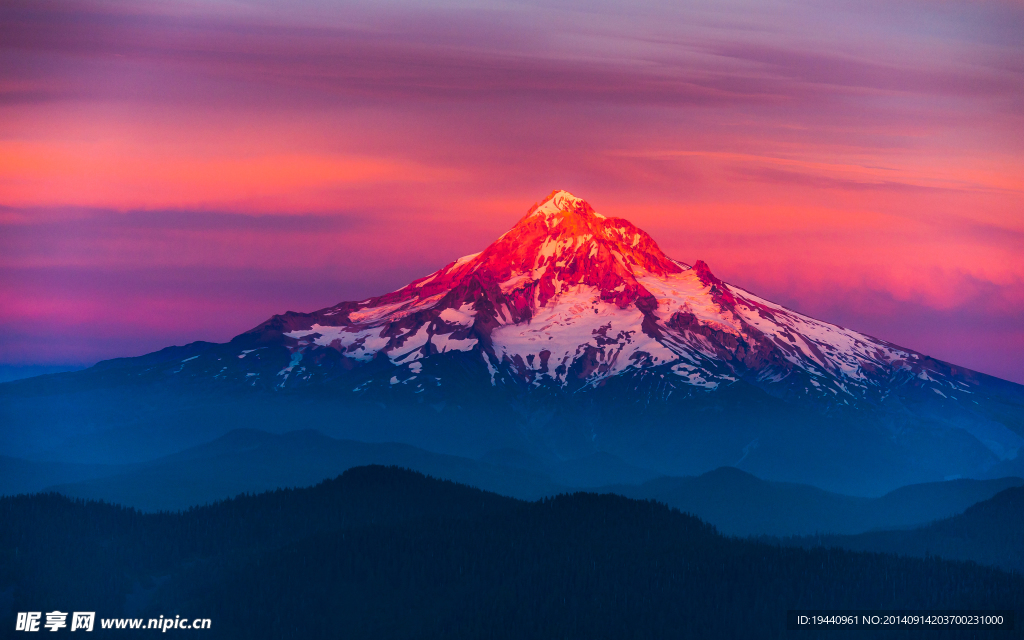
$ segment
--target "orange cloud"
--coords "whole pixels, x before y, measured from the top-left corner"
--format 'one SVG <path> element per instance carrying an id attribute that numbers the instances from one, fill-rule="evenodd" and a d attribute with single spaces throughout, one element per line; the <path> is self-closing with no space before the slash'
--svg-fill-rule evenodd
<path id="1" fill-rule="evenodd" d="M 346 187 L 444 180 L 451 179 L 455 171 L 429 167 L 400 159 L 302 153 L 214 157 L 154 152 L 134 145 L 111 142 L 38 142 L 0 141 L 0 201 L 10 206 L 25 207 L 61 205 L 147 209 L 164 207 L 241 208 L 248 210 L 314 210 L 337 206 L 337 191 Z"/>

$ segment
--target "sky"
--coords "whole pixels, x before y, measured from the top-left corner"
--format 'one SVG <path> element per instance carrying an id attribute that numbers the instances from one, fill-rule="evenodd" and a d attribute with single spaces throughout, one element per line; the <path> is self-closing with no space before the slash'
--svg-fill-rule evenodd
<path id="1" fill-rule="evenodd" d="M 285 310 L 307 311 L 396 289 L 460 256 L 482 250 L 553 189 L 568 189 L 606 215 L 627 218 L 651 234 L 667 254 L 686 263 L 705 260 L 718 277 L 801 312 L 976 370 L 1024 383 L 1024 2 L 1004 0 L 727 2 L 647 1 L 444 2 L 8 0 L 0 4 L 0 376 L 78 366 L 198 340 L 224 341 Z"/>

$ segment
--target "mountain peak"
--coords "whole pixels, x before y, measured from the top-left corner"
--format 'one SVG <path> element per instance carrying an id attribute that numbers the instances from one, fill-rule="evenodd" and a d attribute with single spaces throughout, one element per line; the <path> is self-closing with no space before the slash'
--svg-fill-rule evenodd
<path id="1" fill-rule="evenodd" d="M 613 262 L 631 273 L 637 268 L 654 273 L 677 273 L 688 267 L 667 257 L 650 236 L 627 220 L 620 218 L 609 218 L 597 212 L 587 201 L 564 190 L 556 190 L 529 211 L 513 228 L 481 254 L 481 259 L 494 249 L 518 263 L 521 267 L 535 269 L 542 264 L 567 264 L 580 260 L 591 263 L 593 267 L 615 270 Z"/>
<path id="2" fill-rule="evenodd" d="M 527 214 L 526 219 L 534 217 L 544 217 L 573 215 L 583 217 L 593 216 L 603 220 L 604 216 L 595 212 L 589 203 L 565 190 L 555 190 L 540 203 L 534 206 Z"/>
<path id="3" fill-rule="evenodd" d="M 691 267 L 665 255 L 649 235 L 625 219 L 606 217 L 596 212 L 588 202 L 564 190 L 555 190 L 540 203 L 533 206 L 517 224 L 484 250 L 464 257 L 396 291 L 360 302 L 343 303 L 313 314 L 333 323 L 383 322 L 390 318 L 447 306 L 461 307 L 472 291 L 484 291 L 492 307 L 507 309 L 511 316 L 501 321 L 526 322 L 542 308 L 563 297 L 591 292 L 601 301 L 625 309 L 632 305 L 644 309 L 653 309 L 659 303 L 637 278 L 653 276 L 659 277 L 682 273 Z"/>
<path id="4" fill-rule="evenodd" d="M 540 204 L 534 206 L 514 227 L 474 259 L 479 270 L 493 274 L 495 281 L 505 283 L 519 279 L 525 284 L 534 282 L 537 292 L 537 305 L 542 306 L 554 295 L 582 284 L 600 291 L 603 299 L 624 307 L 650 295 L 636 280 L 637 276 L 649 274 L 663 275 L 682 272 L 687 266 L 668 258 L 649 235 L 626 220 L 619 218 L 608 218 L 596 212 L 588 202 L 564 190 L 555 190 Z"/>

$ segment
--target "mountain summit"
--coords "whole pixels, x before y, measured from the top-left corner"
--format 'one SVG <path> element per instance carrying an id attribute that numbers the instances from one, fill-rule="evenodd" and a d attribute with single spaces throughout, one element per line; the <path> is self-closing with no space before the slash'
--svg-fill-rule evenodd
<path id="1" fill-rule="evenodd" d="M 610 454 L 631 465 L 670 475 L 697 474 L 724 465 L 736 465 L 763 478 L 803 482 L 850 493 L 882 492 L 904 484 L 961 476 L 1024 474 L 1019 453 L 1024 441 L 1024 388 L 801 314 L 719 279 L 702 260 L 690 265 L 666 256 L 649 235 L 624 219 L 603 216 L 584 200 L 564 191 L 555 191 L 482 252 L 460 258 L 394 292 L 313 312 L 280 314 L 225 344 L 195 343 L 136 358 L 104 362 L 88 371 L 52 378 L 71 389 L 103 398 L 95 416 L 74 418 L 79 425 L 110 424 L 111 435 L 142 421 L 130 409 L 110 418 L 108 389 L 124 391 L 127 404 L 143 402 L 140 388 L 153 393 L 152 407 L 164 407 L 171 396 L 188 431 L 170 423 L 167 441 L 201 430 L 188 421 L 209 425 L 213 437 L 233 427 L 312 428 L 360 440 L 404 442 L 442 453 L 506 456 L 511 449 L 544 459 L 569 460 Z M 55 441 L 81 426 L 64 426 L 68 412 L 52 416 Z M 26 424 L 49 423 L 26 411 Z"/>
<path id="2" fill-rule="evenodd" d="M 600 299 L 623 308 L 643 298 L 648 306 L 655 303 L 650 294 L 635 280 L 636 273 L 672 274 L 690 268 L 665 256 L 651 237 L 624 219 L 607 218 L 596 212 L 587 202 L 564 191 L 556 191 L 529 211 L 514 227 L 481 253 L 465 257 L 426 277 L 416 281 L 394 293 L 377 299 L 376 304 L 387 304 L 393 300 L 420 299 L 448 291 L 469 280 L 474 280 L 487 289 L 499 288 L 516 311 L 513 315 L 515 322 L 530 318 L 535 310 L 544 307 L 553 297 L 574 287 L 584 286 L 599 292 Z"/>

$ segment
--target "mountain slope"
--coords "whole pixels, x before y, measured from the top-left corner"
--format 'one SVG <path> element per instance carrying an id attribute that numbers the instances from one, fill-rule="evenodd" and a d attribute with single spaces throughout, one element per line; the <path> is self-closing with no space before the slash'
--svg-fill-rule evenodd
<path id="1" fill-rule="evenodd" d="M 693 475 L 721 466 L 738 466 L 763 478 L 812 484 L 847 493 L 879 494 L 901 485 L 958 476 L 981 477 L 1014 461 L 1024 441 L 1024 387 L 945 363 L 896 345 L 799 314 L 718 279 L 701 260 L 691 265 L 667 257 L 651 237 L 624 219 L 604 217 L 579 198 L 559 190 L 537 205 L 493 244 L 389 294 L 311 312 L 279 314 L 226 344 L 195 343 L 136 358 L 104 362 L 89 370 L 0 386 L 0 410 L 17 425 L 45 424 L 45 439 L 16 429 L 1 435 L 0 452 L 29 457 L 59 457 L 70 443 L 99 462 L 112 460 L 103 454 L 152 426 L 149 453 L 193 445 L 241 425 L 273 431 L 315 428 L 342 438 L 403 442 L 473 458 L 503 447 L 568 460 L 609 452 L 630 465 L 669 475 Z M 142 415 L 167 392 L 186 399 L 169 407 L 175 419 Z M 137 411 L 112 415 L 111 406 L 138 406 Z M 175 426 L 184 422 L 197 433 L 184 437 Z M 230 421 L 236 404 L 247 422 Z M 61 403 L 75 393 L 73 407 Z"/>

